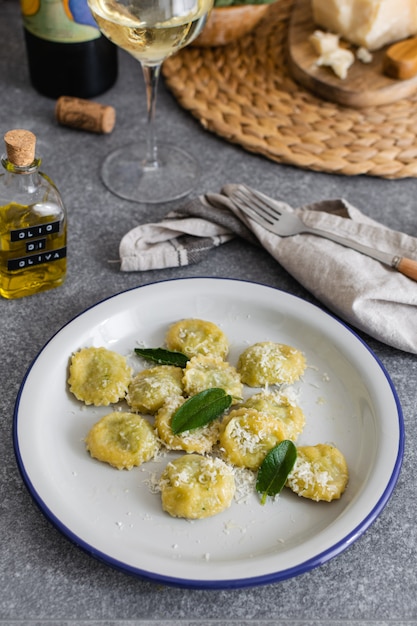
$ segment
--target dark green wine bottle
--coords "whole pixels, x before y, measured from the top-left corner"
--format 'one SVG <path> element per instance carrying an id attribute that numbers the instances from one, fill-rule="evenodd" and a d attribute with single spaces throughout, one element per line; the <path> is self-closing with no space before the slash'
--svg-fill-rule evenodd
<path id="1" fill-rule="evenodd" d="M 21 0 L 21 4 L 30 78 L 33 86 L 40 94 L 53 98 L 57 98 L 63 95 L 84 98 L 92 98 L 108 90 L 117 80 L 117 47 L 100 33 L 88 7 L 87 0 Z"/>

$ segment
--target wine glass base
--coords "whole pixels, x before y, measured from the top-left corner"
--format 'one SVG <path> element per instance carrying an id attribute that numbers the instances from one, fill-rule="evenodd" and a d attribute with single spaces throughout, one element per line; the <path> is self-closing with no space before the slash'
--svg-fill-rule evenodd
<path id="1" fill-rule="evenodd" d="M 103 164 L 101 173 L 104 184 L 110 191 L 121 198 L 141 203 L 161 203 L 179 199 L 189 194 L 196 185 L 200 174 L 200 169 L 198 163 L 192 156 L 180 149 L 168 144 L 158 144 L 158 165 L 146 165 L 145 143 L 138 143 L 119 148 L 108 155 Z"/>

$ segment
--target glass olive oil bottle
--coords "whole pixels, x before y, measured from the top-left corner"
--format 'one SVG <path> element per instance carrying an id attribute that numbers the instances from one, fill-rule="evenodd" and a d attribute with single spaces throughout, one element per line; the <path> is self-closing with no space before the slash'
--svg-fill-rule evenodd
<path id="1" fill-rule="evenodd" d="M 6 154 L 1 157 L 0 180 L 0 295 L 9 299 L 18 298 L 57 287 L 63 283 L 66 273 L 66 248 L 67 226 L 66 212 L 60 194 L 52 181 L 38 170 L 42 160 L 35 155 L 36 136 L 31 132 L 24 130 L 12 130 L 5 134 Z"/>

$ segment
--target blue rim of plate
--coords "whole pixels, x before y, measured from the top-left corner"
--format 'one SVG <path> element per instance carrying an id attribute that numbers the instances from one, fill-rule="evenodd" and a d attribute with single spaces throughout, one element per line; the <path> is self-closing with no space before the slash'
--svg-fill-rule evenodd
<path id="1" fill-rule="evenodd" d="M 192 589 L 233 589 L 260 586 L 276 583 L 308 572 L 322 565 L 344 551 L 360 537 L 374 522 L 386 506 L 393 492 L 400 474 L 404 452 L 405 432 L 402 408 L 394 385 L 384 365 L 362 338 L 344 322 L 334 315 L 324 311 L 318 306 L 277 288 L 252 281 L 232 278 L 204 276 L 168 279 L 145 284 L 128 289 L 108 297 L 88 307 L 68 321 L 47 341 L 33 360 L 26 373 L 19 389 L 14 408 L 13 425 L 13 445 L 18 468 L 24 483 L 36 505 L 53 526 L 75 545 L 91 556 L 115 569 L 136 577 L 169 586 Z M 245 284 L 258 285 L 293 298 L 301 300 L 308 306 L 333 319 L 355 337 L 375 360 L 386 379 L 396 404 L 399 430 L 399 436 L 396 460 L 389 480 L 384 491 L 376 504 L 363 520 L 345 536 L 329 548 L 311 558 L 293 567 L 263 575 L 232 580 L 205 580 L 178 578 L 151 572 L 124 563 L 95 548 L 80 538 L 67 526 L 61 522 L 43 500 L 37 491 L 25 469 L 24 461 L 21 455 L 17 431 L 20 399 L 27 379 L 40 355 L 57 335 L 70 324 L 88 311 L 125 293 L 160 284 L 191 280 L 210 280 L 229 281 Z"/>

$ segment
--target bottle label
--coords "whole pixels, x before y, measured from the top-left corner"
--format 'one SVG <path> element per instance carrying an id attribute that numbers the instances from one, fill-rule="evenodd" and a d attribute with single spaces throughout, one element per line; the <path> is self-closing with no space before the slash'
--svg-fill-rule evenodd
<path id="1" fill-rule="evenodd" d="M 59 220 L 50 222 L 32 226 L 27 228 L 17 229 L 10 231 L 10 242 L 22 242 L 25 246 L 26 255 L 8 259 L 7 264 L 7 270 L 10 271 L 27 269 L 39 264 L 48 263 L 62 259 L 66 257 L 66 246 L 58 249 L 47 250 L 48 238 L 49 235 L 60 233 L 61 229 L 61 223 Z"/>
<path id="2" fill-rule="evenodd" d="M 66 247 L 64 247 L 59 249 L 42 252 L 14 259 L 8 259 L 7 266 L 8 271 L 27 269 L 39 264 L 48 263 L 62 259 L 66 257 Z"/>
<path id="3" fill-rule="evenodd" d="M 33 238 L 47 236 L 45 235 L 56 233 L 60 231 L 60 221 L 55 221 L 26 228 L 14 230 L 10 231 L 10 241 L 13 242 L 21 241 L 25 240 L 29 240 Z"/>
<path id="4" fill-rule="evenodd" d="M 101 34 L 88 6 L 87 0 L 20 0 L 24 26 L 33 35 L 46 40 L 61 43 L 79 43 L 99 38 Z"/>

